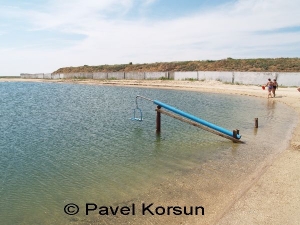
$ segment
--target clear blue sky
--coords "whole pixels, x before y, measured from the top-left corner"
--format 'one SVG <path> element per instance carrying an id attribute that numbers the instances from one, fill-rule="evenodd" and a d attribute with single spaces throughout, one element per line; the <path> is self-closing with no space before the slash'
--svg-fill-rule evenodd
<path id="1" fill-rule="evenodd" d="M 300 57 L 300 13 L 299 0 L 178 0 L 174 1 L 168 0 L 46 0 L 0 0 L 0 59 L 1 63 L 0 76 L 11 75 L 18 75 L 22 73 L 50 73 L 61 67 L 71 66 L 134 63 L 144 63 L 191 60 L 223 59 L 228 57 L 237 58 L 253 58 Z"/>

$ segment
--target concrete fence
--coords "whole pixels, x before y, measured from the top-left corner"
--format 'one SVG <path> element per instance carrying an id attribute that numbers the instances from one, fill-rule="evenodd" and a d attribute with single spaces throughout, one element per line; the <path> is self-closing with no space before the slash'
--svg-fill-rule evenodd
<path id="1" fill-rule="evenodd" d="M 125 79 L 125 73 L 123 72 L 111 72 L 113 73 L 108 73 L 108 79 Z"/>
<path id="2" fill-rule="evenodd" d="M 300 84 L 300 73 L 277 73 L 277 81 L 279 85 L 288 86 L 298 86 L 299 88 Z"/>
<path id="3" fill-rule="evenodd" d="M 198 72 L 196 71 L 188 71 L 186 72 L 174 72 L 174 80 L 187 80 L 191 79 L 192 80 L 198 80 Z"/>
<path id="4" fill-rule="evenodd" d="M 239 84 L 252 84 L 254 85 L 267 83 L 269 77 L 271 80 L 276 79 L 276 73 L 268 72 L 234 72 L 234 83 Z"/>
<path id="5" fill-rule="evenodd" d="M 93 73 L 93 79 L 97 79 L 102 80 L 108 79 L 108 74 L 104 72 L 95 72 L 97 73 Z"/>
<path id="6" fill-rule="evenodd" d="M 232 83 L 234 82 L 234 73 L 232 72 L 227 72 L 209 71 L 198 71 L 198 80 L 215 80 L 223 82 Z"/>
<path id="7" fill-rule="evenodd" d="M 181 72 L 176 72 L 107 72 L 109 73 L 103 72 L 77 73 L 55 74 L 45 73 L 30 74 L 26 73 L 21 73 L 21 78 L 28 79 L 97 79 L 101 80 L 110 79 L 115 79 L 119 80 L 123 79 L 130 80 L 158 79 L 186 80 L 197 80 L 201 81 L 208 80 L 215 80 L 227 83 L 259 85 L 267 83 L 267 78 L 277 79 L 278 84 L 284 86 L 300 86 L 300 72 L 287 72 L 283 73 L 279 72 L 242 72 L 208 71 L 193 71 Z"/>
<path id="8" fill-rule="evenodd" d="M 20 74 L 21 78 L 30 79 L 44 79 L 44 73 L 29 74 L 27 73 L 22 73 Z"/>
<path id="9" fill-rule="evenodd" d="M 163 78 L 167 79 L 169 78 L 168 76 L 168 72 L 145 72 L 145 79 L 165 79 Z"/>

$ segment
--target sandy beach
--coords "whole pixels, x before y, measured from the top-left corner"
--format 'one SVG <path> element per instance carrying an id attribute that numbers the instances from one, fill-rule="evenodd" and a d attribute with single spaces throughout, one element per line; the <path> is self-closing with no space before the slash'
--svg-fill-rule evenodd
<path id="1" fill-rule="evenodd" d="M 275 101 L 282 102 L 296 111 L 298 115 L 298 122 L 291 137 L 289 147 L 277 156 L 265 166 L 261 170 L 243 190 L 238 191 L 230 203 L 221 211 L 216 213 L 213 219 L 209 220 L 209 224 L 285 224 L 300 224 L 300 165 L 299 167 L 300 157 L 300 94 L 295 87 L 291 88 L 279 88 L 276 92 L 276 98 L 271 98 L 267 101 Z M 139 87 L 184 90 L 225 94 L 243 95 L 261 98 L 267 98 L 267 90 L 263 91 L 261 87 L 252 85 L 237 85 L 227 84 L 217 81 L 184 81 L 162 80 L 65 80 L 51 80 L 25 79 L 13 78 L 15 79 L 1 78 L 0 82 L 61 82 L 97 85 L 134 86 Z M 195 224 L 187 222 L 186 224 Z M 196 224 L 204 224 L 200 222 Z"/>

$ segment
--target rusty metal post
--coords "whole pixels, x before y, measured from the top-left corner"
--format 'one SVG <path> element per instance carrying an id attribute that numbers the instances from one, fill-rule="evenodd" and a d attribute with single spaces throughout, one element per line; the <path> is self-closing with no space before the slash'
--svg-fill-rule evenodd
<path id="1" fill-rule="evenodd" d="M 158 111 L 157 110 L 156 121 L 156 133 L 160 133 L 161 131 L 161 113 Z M 161 106 L 157 106 L 157 108 L 158 110 L 161 109 Z"/>

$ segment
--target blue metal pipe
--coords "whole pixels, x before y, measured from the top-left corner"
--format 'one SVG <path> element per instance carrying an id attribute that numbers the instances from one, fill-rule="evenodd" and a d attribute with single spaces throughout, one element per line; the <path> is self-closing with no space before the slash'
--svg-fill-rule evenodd
<path id="1" fill-rule="evenodd" d="M 199 123 L 206 126 L 210 128 L 218 131 L 229 136 L 233 137 L 233 132 L 218 126 L 207 121 L 201 119 L 197 117 L 183 111 L 171 106 L 159 101 L 155 100 L 154 99 L 153 103 L 164 108 L 182 116 Z M 237 135 L 237 139 L 241 139 L 241 135 Z"/>

